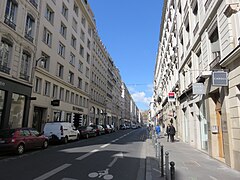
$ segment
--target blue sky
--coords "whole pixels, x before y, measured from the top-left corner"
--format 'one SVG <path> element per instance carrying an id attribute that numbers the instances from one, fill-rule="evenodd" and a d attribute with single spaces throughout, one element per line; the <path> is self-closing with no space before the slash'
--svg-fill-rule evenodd
<path id="1" fill-rule="evenodd" d="M 149 109 L 149 104 L 153 92 L 152 90 L 155 64 L 158 44 L 163 0 L 148 0 L 150 1 L 142 0 L 88 0 L 88 1 L 95 16 L 98 33 L 108 52 L 112 58 L 116 66 L 120 71 L 121 76 L 131 94 L 139 109 L 144 110 Z"/>

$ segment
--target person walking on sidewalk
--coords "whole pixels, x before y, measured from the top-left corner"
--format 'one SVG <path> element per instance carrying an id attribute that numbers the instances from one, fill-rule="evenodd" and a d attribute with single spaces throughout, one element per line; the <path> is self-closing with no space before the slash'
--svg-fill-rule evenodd
<path id="1" fill-rule="evenodd" d="M 155 128 L 156 133 L 158 138 L 160 137 L 161 130 L 159 124 L 157 124 Z"/>
<path id="2" fill-rule="evenodd" d="M 167 142 L 169 142 L 170 132 L 170 124 L 168 124 L 166 128 L 167 140 Z"/>
<path id="3" fill-rule="evenodd" d="M 173 125 L 172 123 L 169 128 L 169 131 L 171 142 L 174 142 L 174 138 L 175 134 L 176 131 L 174 126 Z"/>

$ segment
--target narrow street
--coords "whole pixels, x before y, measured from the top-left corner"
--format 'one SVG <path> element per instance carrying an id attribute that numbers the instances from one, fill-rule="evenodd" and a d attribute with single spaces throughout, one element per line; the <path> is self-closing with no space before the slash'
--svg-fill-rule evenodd
<path id="1" fill-rule="evenodd" d="M 144 174 L 145 172 L 145 154 L 143 146 L 146 136 L 146 129 L 138 129 L 136 130 L 125 130 L 97 137 L 96 138 L 84 139 L 64 145 L 54 145 L 45 150 L 35 150 L 20 156 L 10 156 L 1 157 L 0 164 L 1 180 L 14 180 L 18 179 L 31 180 L 61 180 L 100 179 L 131 180 L 135 179 L 140 180 L 145 178 Z"/>

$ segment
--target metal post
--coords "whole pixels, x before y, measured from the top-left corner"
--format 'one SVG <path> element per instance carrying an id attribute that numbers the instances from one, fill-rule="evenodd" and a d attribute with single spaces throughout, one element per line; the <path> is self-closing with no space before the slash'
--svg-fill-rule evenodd
<path id="1" fill-rule="evenodd" d="M 165 168 L 166 176 L 166 180 L 170 179 L 169 178 L 169 152 L 166 151 L 165 154 Z"/>
<path id="2" fill-rule="evenodd" d="M 157 158 L 161 157 L 159 156 L 160 152 L 160 142 L 158 142 L 157 145 L 156 158 Z"/>
<path id="3" fill-rule="evenodd" d="M 163 155 L 164 157 L 163 149 L 163 145 L 161 145 L 161 177 L 165 176 L 164 175 L 164 158 Z"/>
<path id="4" fill-rule="evenodd" d="M 158 154 L 159 162 L 158 160 L 159 164 L 159 169 L 160 171 L 161 163 L 161 150 L 160 149 L 161 145 L 159 141 L 159 150 Z"/>
<path id="5" fill-rule="evenodd" d="M 175 166 L 174 168 L 175 164 L 172 160 L 170 163 L 170 168 L 171 180 L 175 180 Z"/>

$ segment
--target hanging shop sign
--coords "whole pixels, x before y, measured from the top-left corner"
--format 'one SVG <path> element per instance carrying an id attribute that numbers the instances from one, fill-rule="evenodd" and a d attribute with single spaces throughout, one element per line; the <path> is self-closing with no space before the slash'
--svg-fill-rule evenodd
<path id="1" fill-rule="evenodd" d="M 193 83 L 193 87 L 192 85 L 193 90 L 193 94 L 195 94 L 200 95 L 205 94 L 205 87 L 203 83 Z"/>
<path id="2" fill-rule="evenodd" d="M 214 71 L 212 74 L 212 85 L 215 86 L 228 86 L 228 73 L 223 71 Z"/>
<path id="3" fill-rule="evenodd" d="M 169 92 L 168 95 L 168 102 L 175 102 L 175 98 L 176 100 L 175 96 L 175 92 Z"/>

